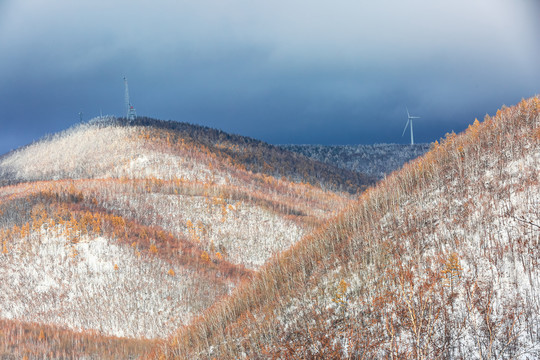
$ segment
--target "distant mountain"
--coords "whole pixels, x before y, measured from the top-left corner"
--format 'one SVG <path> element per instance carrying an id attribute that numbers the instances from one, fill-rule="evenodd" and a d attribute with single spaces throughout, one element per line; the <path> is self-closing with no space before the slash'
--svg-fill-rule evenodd
<path id="1" fill-rule="evenodd" d="M 426 153 L 430 148 L 430 144 L 417 144 L 413 145 L 391 144 L 376 144 L 372 145 L 280 145 L 281 148 L 298 153 L 313 159 L 345 169 L 350 170 L 376 178 L 381 179 L 392 172 L 399 169 L 406 163 Z"/>
<path id="2" fill-rule="evenodd" d="M 118 340 L 120 351 L 112 353 L 102 347 L 115 342 L 110 337 L 159 339 L 167 336 L 199 315 L 218 299 L 230 294 L 237 285 L 252 278 L 264 263 L 334 216 L 374 180 L 369 177 L 315 161 L 256 140 L 195 125 L 142 118 L 130 123 L 124 119 L 100 118 L 53 135 L 5 155 L 0 160 L 0 277 L 0 350 L 20 356 L 49 357 L 44 349 L 54 348 L 55 341 L 61 342 L 65 356 L 126 358 L 138 350 L 147 351 L 149 342 Z M 12 329 L 21 329 L 38 337 L 17 338 Z M 97 347 L 88 346 L 94 336 Z"/>
<path id="3" fill-rule="evenodd" d="M 540 358 L 540 213 L 540 99 L 535 97 L 511 107 L 504 107 L 493 117 L 487 116 L 481 124 L 477 120 L 461 135 L 450 134 L 423 156 L 409 163 L 361 195 L 360 199 L 327 223 L 263 266 L 252 281 L 245 283 L 187 327 L 182 328 L 161 347 L 155 357 L 193 359 L 273 358 L 324 359 L 350 358 L 355 359 L 534 359 Z"/>

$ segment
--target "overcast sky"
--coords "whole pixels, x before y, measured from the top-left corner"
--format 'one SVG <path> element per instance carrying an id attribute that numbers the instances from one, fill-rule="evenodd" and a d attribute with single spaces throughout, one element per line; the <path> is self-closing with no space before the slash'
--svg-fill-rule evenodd
<path id="1" fill-rule="evenodd" d="M 533 0 L 390 0 L 368 1 L 275 0 L 271 1 L 243 0 L 156 0 L 152 1 L 124 0 L 0 0 L 0 154 L 78 123 L 80 111 L 85 122 L 101 113 L 124 116 L 124 76 L 128 77 L 131 100 L 139 115 L 201 124 L 275 143 L 367 144 L 380 142 L 407 143 L 411 138 L 401 136 L 406 120 L 406 105 L 412 115 L 421 116 L 414 125 L 416 142 L 432 142 L 452 130 L 461 131 L 477 117 L 481 119 L 504 104 L 510 105 L 540 92 L 540 2 Z"/>

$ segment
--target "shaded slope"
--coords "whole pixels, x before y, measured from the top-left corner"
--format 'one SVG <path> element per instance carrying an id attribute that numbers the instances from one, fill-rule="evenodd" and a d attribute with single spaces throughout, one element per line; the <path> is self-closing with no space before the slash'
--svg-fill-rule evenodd
<path id="1" fill-rule="evenodd" d="M 333 165 L 312 160 L 300 154 L 251 138 L 234 134 L 229 134 L 217 129 L 182 122 L 164 121 L 148 118 L 139 118 L 129 124 L 171 130 L 186 141 L 205 146 L 211 152 L 227 158 L 235 163 L 240 164 L 248 170 L 253 172 L 262 173 L 276 177 L 285 177 L 290 180 L 307 182 L 336 190 L 355 192 L 363 189 L 374 182 L 375 178 L 364 174 L 337 167 Z M 126 125 L 125 120 L 116 120 L 121 124 Z"/>
<path id="2" fill-rule="evenodd" d="M 163 356 L 187 358 L 449 358 L 534 358 L 540 356 L 540 335 L 537 326 L 540 321 L 539 247 L 540 239 L 540 128 L 540 99 L 532 98 L 510 108 L 506 107 L 480 124 L 476 122 L 461 136 L 450 135 L 425 156 L 409 164 L 366 193 L 336 219 L 301 241 L 266 265 L 253 281 L 237 289 L 231 297 L 214 306 L 190 326 L 180 330 L 161 351 Z"/>

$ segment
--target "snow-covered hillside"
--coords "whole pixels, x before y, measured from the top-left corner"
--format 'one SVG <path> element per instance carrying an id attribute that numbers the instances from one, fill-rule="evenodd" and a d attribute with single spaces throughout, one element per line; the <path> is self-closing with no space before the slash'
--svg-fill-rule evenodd
<path id="1" fill-rule="evenodd" d="M 358 201 L 325 226 L 308 236 L 263 268 L 254 281 L 237 290 L 231 297 L 216 305 L 194 324 L 181 330 L 162 351 L 164 356 L 187 358 L 250 358 L 260 356 L 271 358 L 302 358 L 527 359 L 535 359 L 540 357 L 540 162 L 540 98 L 532 98 L 510 108 L 505 107 L 481 123 L 475 121 L 463 135 L 450 134 L 425 155 L 396 172 L 362 195 Z"/>
<path id="2" fill-rule="evenodd" d="M 127 245 L 121 245 L 112 239 L 94 236 L 82 236 L 77 243 L 73 244 L 61 234 L 63 229 L 58 228 L 53 231 L 44 231 L 26 238 L 10 241 L 8 250 L 0 255 L 0 274 L 3 284 L 0 293 L 0 318 L 12 319 L 64 326 L 78 330 L 97 330 L 103 333 L 117 336 L 154 338 L 168 335 L 179 326 L 186 323 L 198 310 L 185 307 L 202 280 L 191 272 L 168 264 L 157 258 L 149 257 L 143 260 L 136 254 L 137 250 Z M 205 300 L 196 302 L 204 307 Z"/>
<path id="3" fill-rule="evenodd" d="M 187 124 L 178 124 L 148 119 L 137 124 L 128 124 L 116 119 L 105 119 L 79 125 L 8 154 L 0 159 L 0 192 L 0 276 L 3 280 L 0 290 L 0 319 L 6 326 L 39 329 L 42 325 L 52 332 L 87 331 L 76 336 L 88 340 L 87 333 L 111 336 L 159 339 L 167 336 L 199 315 L 218 299 L 228 295 L 238 284 L 249 280 L 265 262 L 291 246 L 350 202 L 354 195 L 330 190 L 346 183 L 345 188 L 358 190 L 364 185 L 353 181 L 362 177 L 295 155 L 291 161 L 285 152 L 253 140 Z M 16 340 L 18 350 L 36 345 Z M 277 170 L 282 163 L 296 172 L 289 173 Z M 259 152 L 267 148 L 272 151 L 271 156 Z M 140 345 L 136 341 L 130 351 Z M 100 338 L 99 343 L 110 342 Z"/>
<path id="4" fill-rule="evenodd" d="M 147 178 L 151 177 L 170 180 L 174 178 L 181 178 L 192 181 L 203 181 L 211 177 L 218 182 L 224 182 L 227 175 L 215 169 L 210 171 L 207 162 L 195 162 L 183 152 L 173 153 L 169 151 L 159 151 L 152 148 L 152 144 L 141 139 L 145 134 L 145 128 L 134 126 L 114 126 L 112 122 L 94 123 L 82 124 L 15 151 L 0 160 L 0 178 L 17 181 L 56 180 L 62 179 L 117 178 Z"/>
<path id="5" fill-rule="evenodd" d="M 381 179 L 392 172 L 399 169 L 407 162 L 419 157 L 429 150 L 431 144 L 418 144 L 412 145 L 390 144 L 358 145 L 309 145 L 281 145 L 281 147 L 287 150 L 299 153 L 310 158 L 342 168 L 351 170 Z"/>
<path id="6" fill-rule="evenodd" d="M 305 233 L 303 227 L 293 221 L 282 217 L 268 210 L 239 201 L 232 201 L 214 197 L 158 194 L 154 193 L 140 198 L 123 197 L 112 199 L 106 204 L 106 208 L 117 209 L 123 214 L 133 214 L 143 223 L 148 221 L 148 215 L 139 211 L 143 205 L 150 214 L 165 214 L 150 220 L 155 224 L 170 232 L 191 238 L 202 246 L 206 251 L 219 252 L 230 261 L 237 264 L 242 264 L 249 268 L 256 269 L 262 265 L 273 255 L 288 248 L 302 237 Z"/>
<path id="7" fill-rule="evenodd" d="M 301 156 L 296 153 L 246 137 L 228 134 L 218 130 L 185 123 L 142 118 L 130 123 L 113 117 L 94 119 L 88 123 L 78 124 L 67 130 L 50 136 L 0 157 L 0 185 L 23 181 L 102 178 L 123 178 L 136 179 L 155 178 L 165 180 L 184 180 L 239 185 L 238 180 L 246 177 L 245 172 L 281 178 L 296 182 L 306 182 L 327 189 L 357 192 L 374 182 L 373 178 L 362 173 L 340 168 Z"/>

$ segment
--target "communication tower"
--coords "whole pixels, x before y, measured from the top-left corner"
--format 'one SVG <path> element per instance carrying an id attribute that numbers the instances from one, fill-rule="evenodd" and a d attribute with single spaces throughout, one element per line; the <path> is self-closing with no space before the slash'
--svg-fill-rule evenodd
<path id="1" fill-rule="evenodd" d="M 134 107 L 130 102 L 128 84 L 127 78 L 125 77 L 124 76 L 125 94 L 125 100 L 126 114 L 126 118 L 131 121 L 136 119 L 135 118 L 137 117 L 135 108 Z"/>

